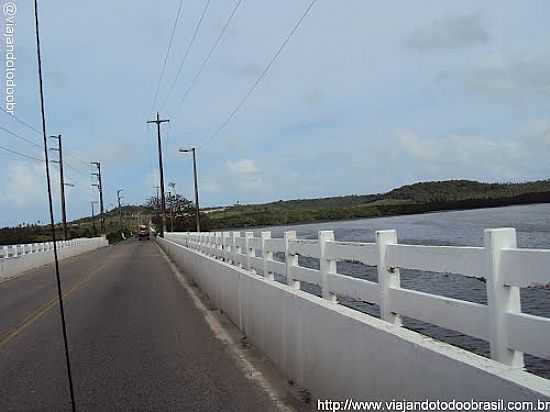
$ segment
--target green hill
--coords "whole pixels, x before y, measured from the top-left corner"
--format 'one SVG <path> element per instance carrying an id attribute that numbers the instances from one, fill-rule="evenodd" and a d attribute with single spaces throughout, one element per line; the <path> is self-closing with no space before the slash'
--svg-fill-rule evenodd
<path id="1" fill-rule="evenodd" d="M 485 183 L 468 180 L 447 180 L 441 181 L 420 182 L 400 187 L 383 194 L 352 195 L 310 199 L 281 200 L 264 204 L 236 205 L 230 207 L 203 209 L 201 215 L 201 227 L 211 230 L 302 223 L 375 217 L 449 210 L 454 210 L 536 203 L 550 203 L 550 180 L 544 180 L 521 183 Z M 0 244 L 20 243 L 49 240 L 49 226 L 36 224 L 7 228 L 0 228 Z M 155 205 L 137 205 L 123 206 L 122 211 L 124 218 L 124 232 L 131 232 L 138 224 L 148 222 L 150 217 L 155 221 Z M 94 221 L 88 216 L 69 223 L 69 237 L 91 236 L 97 233 L 99 223 L 97 215 Z M 106 233 L 118 232 L 119 227 L 119 212 L 116 208 L 105 212 Z M 194 227 L 192 210 L 185 214 L 186 227 Z M 61 226 L 57 225 L 56 230 L 61 239 Z"/>
<path id="2" fill-rule="evenodd" d="M 545 192 L 550 192 L 550 180 L 545 180 L 522 183 L 481 183 L 476 181 L 464 180 L 449 180 L 445 181 L 439 181 L 421 182 L 403 186 L 393 190 L 382 196 L 386 199 L 391 199 L 406 200 L 423 203 L 430 202 L 440 202 L 461 201 L 471 199 L 503 199 L 527 194 Z"/>
<path id="3" fill-rule="evenodd" d="M 284 224 L 363 218 L 404 214 L 422 213 L 432 211 L 502 206 L 516 204 L 550 202 L 550 180 L 545 180 L 521 183 L 484 183 L 467 180 L 448 180 L 440 181 L 421 182 L 403 186 L 383 194 L 356 195 L 315 199 L 305 199 L 282 201 L 252 205 L 238 205 L 208 214 L 211 229 L 219 229 L 235 227 L 264 226 Z"/>

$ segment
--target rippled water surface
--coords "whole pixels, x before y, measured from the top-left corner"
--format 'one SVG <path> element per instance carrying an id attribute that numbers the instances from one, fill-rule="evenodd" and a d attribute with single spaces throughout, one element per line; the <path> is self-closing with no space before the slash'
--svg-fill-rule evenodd
<path id="1" fill-rule="evenodd" d="M 430 245 L 483 246 L 483 232 L 485 228 L 510 227 L 516 228 L 519 247 L 538 248 L 550 248 L 550 204 L 532 205 L 435 213 L 328 223 L 272 227 L 265 230 L 272 230 L 272 237 L 282 237 L 284 230 L 296 230 L 299 238 L 317 238 L 318 230 L 334 230 L 336 240 L 374 242 L 375 230 L 395 229 L 400 243 Z M 485 283 L 480 280 L 457 275 L 415 271 L 401 269 L 401 287 L 479 303 L 486 303 Z M 416 320 L 404 318 L 405 327 L 461 347 L 484 356 L 489 356 L 489 348 L 487 342 Z M 521 289 L 522 311 L 528 313 L 541 316 L 550 317 L 550 289 L 538 288 Z M 376 281 L 376 268 L 342 261 L 337 267 L 340 273 Z M 526 366 L 529 371 L 550 379 L 550 361 L 525 355 Z M 342 299 L 342 303 L 378 317 L 378 307 L 366 303 Z M 318 268 L 318 262 L 314 259 L 300 258 L 300 265 Z M 314 293 L 318 293 L 315 287 L 306 286 L 303 287 Z"/>

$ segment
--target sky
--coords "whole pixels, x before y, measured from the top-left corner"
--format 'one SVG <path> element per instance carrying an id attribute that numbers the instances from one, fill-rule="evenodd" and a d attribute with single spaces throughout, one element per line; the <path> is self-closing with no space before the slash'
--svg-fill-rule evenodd
<path id="1" fill-rule="evenodd" d="M 176 152 L 181 147 L 197 146 L 201 206 L 381 192 L 416 181 L 465 178 L 486 181 L 520 181 L 549 178 L 550 120 L 550 3 L 546 1 L 391 1 L 383 2 L 318 0 L 249 98 L 219 133 L 215 133 L 254 84 L 311 1 L 307 0 L 243 0 L 200 76 L 193 80 L 237 2 L 230 0 L 184 0 L 155 105 L 154 97 L 180 1 L 98 0 L 91 2 L 41 1 L 40 16 L 48 134 L 63 134 L 67 181 L 76 185 L 66 192 L 69 219 L 90 214 L 90 201 L 98 198 L 91 186 L 89 161 L 101 161 L 106 209 L 115 206 L 117 189 L 124 189 L 124 203 L 140 203 L 153 194 L 158 181 L 156 127 L 145 122 L 154 118 L 156 110 L 171 122 L 162 126 L 166 186 L 174 181 L 178 193 L 193 197 L 191 156 Z M 0 150 L 0 226 L 48 220 L 44 164 Z M 41 126 L 32 1 L 16 0 L 16 116 L 39 130 Z M 0 145 L 34 157 L 43 157 L 42 149 L 0 130 Z M 0 111 L 0 126 L 41 145 L 41 135 Z M 56 214 L 59 218 L 58 173 L 55 164 L 52 169 Z M 208 6 L 194 42 L 190 43 L 204 7 Z M 176 83 L 176 74 L 186 53 L 187 57 Z"/>

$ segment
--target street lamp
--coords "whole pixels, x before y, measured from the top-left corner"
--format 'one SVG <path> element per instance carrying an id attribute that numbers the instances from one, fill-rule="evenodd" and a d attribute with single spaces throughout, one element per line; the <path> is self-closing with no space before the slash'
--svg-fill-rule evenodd
<path id="1" fill-rule="evenodd" d="M 184 149 L 180 148 L 179 152 L 183 153 L 187 153 L 192 152 L 193 160 L 194 183 L 195 198 L 196 210 L 196 230 L 198 234 L 200 231 L 200 211 L 199 202 L 198 183 L 197 178 L 196 155 L 196 149 L 197 148 L 193 147 L 188 149 Z"/>

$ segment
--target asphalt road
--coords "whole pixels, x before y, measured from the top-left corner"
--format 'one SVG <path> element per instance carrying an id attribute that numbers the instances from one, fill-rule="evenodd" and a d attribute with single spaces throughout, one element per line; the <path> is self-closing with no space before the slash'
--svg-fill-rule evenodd
<path id="1" fill-rule="evenodd" d="M 61 265 L 69 341 L 78 411 L 263 411 L 276 409 L 267 395 L 254 383 L 245 377 L 221 341 L 216 339 L 188 294 L 181 286 L 155 244 L 130 240 L 126 242 L 63 261 Z M 45 267 L 0 284 L 0 411 L 66 411 L 70 407 L 58 306 L 56 299 L 55 278 L 51 267 Z"/>

